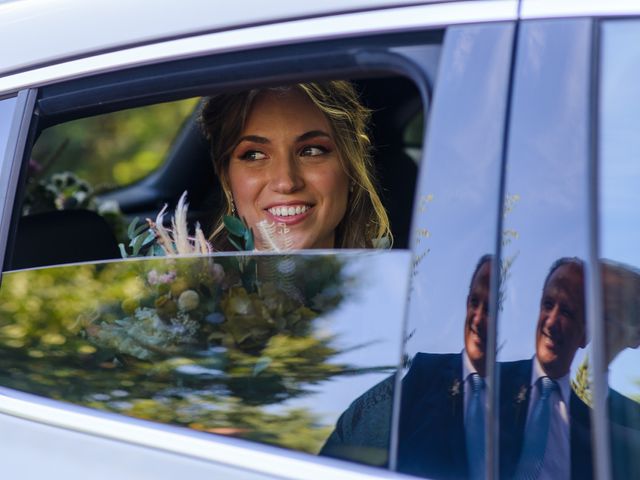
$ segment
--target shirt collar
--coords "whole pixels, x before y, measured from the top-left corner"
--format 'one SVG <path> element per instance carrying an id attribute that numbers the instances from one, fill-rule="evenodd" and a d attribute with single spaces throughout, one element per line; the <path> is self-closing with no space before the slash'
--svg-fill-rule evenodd
<path id="1" fill-rule="evenodd" d="M 462 349 L 462 365 L 463 381 L 467 380 L 472 373 L 477 373 L 477 371 L 471 362 L 471 361 L 467 354 L 466 349 Z"/>
<path id="2" fill-rule="evenodd" d="M 567 407 L 569 406 L 570 385 L 569 378 L 571 373 L 568 373 L 562 377 L 554 379 L 559 388 L 561 395 L 561 397 Z M 539 378 L 544 376 L 548 376 L 544 371 L 539 361 L 535 355 L 533 359 L 533 364 L 531 376 L 531 386 L 535 385 Z"/>

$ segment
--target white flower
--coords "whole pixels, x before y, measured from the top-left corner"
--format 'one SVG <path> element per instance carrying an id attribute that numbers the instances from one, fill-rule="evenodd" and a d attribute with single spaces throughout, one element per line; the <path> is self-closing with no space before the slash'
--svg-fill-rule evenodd
<path id="1" fill-rule="evenodd" d="M 216 283 L 217 283 L 221 282 L 224 278 L 225 274 L 223 267 L 219 263 L 214 263 L 210 266 L 210 270 L 211 276 Z"/>
<path id="2" fill-rule="evenodd" d="M 111 214 L 116 214 L 120 213 L 120 208 L 118 202 L 114 200 L 108 200 L 101 202 L 98 206 L 98 212 L 100 215 Z"/>
<path id="3" fill-rule="evenodd" d="M 181 293 L 178 299 L 178 308 L 182 311 L 188 312 L 193 310 L 197 308 L 199 304 L 199 296 L 197 292 L 193 290 L 186 290 Z"/>

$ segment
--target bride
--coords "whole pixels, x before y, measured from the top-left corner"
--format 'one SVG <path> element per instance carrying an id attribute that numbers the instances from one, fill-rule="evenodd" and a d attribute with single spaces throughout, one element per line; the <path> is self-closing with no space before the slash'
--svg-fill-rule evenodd
<path id="1" fill-rule="evenodd" d="M 224 206 L 215 222 L 211 240 L 216 250 L 228 250 L 232 247 L 225 228 L 225 215 L 239 218 L 255 233 L 264 225 L 276 225 L 286 230 L 290 249 L 342 248 L 367 248 L 388 246 L 392 237 L 387 214 L 375 189 L 367 125 L 371 113 L 360 103 L 354 87 L 348 81 L 330 81 L 323 83 L 307 83 L 281 87 L 256 89 L 230 94 L 221 94 L 208 98 L 201 112 L 200 123 L 208 140 L 215 170 L 220 179 L 224 195 Z"/>

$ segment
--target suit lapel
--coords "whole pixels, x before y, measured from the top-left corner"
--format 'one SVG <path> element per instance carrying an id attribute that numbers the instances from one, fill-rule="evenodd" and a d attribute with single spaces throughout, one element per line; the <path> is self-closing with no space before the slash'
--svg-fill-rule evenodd
<path id="1" fill-rule="evenodd" d="M 521 453 L 524 433 L 530 397 L 530 384 L 532 361 L 527 360 L 512 362 L 505 362 L 500 364 L 500 431 L 499 439 L 500 443 L 500 461 L 502 476 L 509 478 L 513 475 Z"/>
<path id="2" fill-rule="evenodd" d="M 403 382 L 403 392 L 400 425 L 398 464 L 400 471 L 422 476 L 444 478 L 463 478 L 466 474 L 466 453 L 462 409 L 464 394 L 461 376 L 462 366 L 460 355 L 452 354 L 437 355 L 425 354 L 417 354 L 410 371 Z"/>
<path id="3" fill-rule="evenodd" d="M 449 449 L 452 454 L 452 462 L 457 465 L 464 466 L 464 474 L 466 475 L 468 469 L 467 462 L 466 442 L 464 426 L 464 391 L 465 385 L 462 368 L 462 355 L 457 355 L 450 364 L 450 367 L 445 376 L 446 380 L 450 383 L 448 394 L 450 401 L 451 421 L 449 422 L 451 427 L 447 433 L 446 438 L 449 443 Z"/>
<path id="4" fill-rule="evenodd" d="M 570 398 L 570 437 L 571 475 L 572 479 L 591 479 L 593 476 L 593 461 L 591 443 L 590 409 L 571 389 Z"/>

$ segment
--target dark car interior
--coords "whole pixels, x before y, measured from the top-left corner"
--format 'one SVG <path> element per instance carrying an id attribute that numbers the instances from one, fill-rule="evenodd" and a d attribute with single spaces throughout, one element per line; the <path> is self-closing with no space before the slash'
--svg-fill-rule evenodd
<path id="1" fill-rule="evenodd" d="M 373 152 L 379 191 L 389 215 L 394 239 L 393 248 L 408 248 L 408 242 L 419 154 L 421 145 L 408 145 L 406 138 L 409 125 L 423 118 L 423 108 L 420 93 L 410 80 L 399 76 L 354 80 L 361 95 L 361 99 L 372 111 L 371 135 L 374 147 Z M 206 233 L 211 227 L 211 222 L 221 205 L 221 189 L 213 170 L 206 142 L 197 125 L 198 106 L 172 141 L 162 166 L 143 179 L 131 185 L 102 194 L 100 200 L 116 200 L 127 218 L 153 218 L 166 202 L 170 212 L 184 190 L 188 190 L 190 220 L 201 224 Z M 19 217 L 10 236 L 5 263 L 5 271 L 59 264 L 120 258 L 117 242 L 107 223 L 98 213 L 77 210 L 60 210 Z"/>

